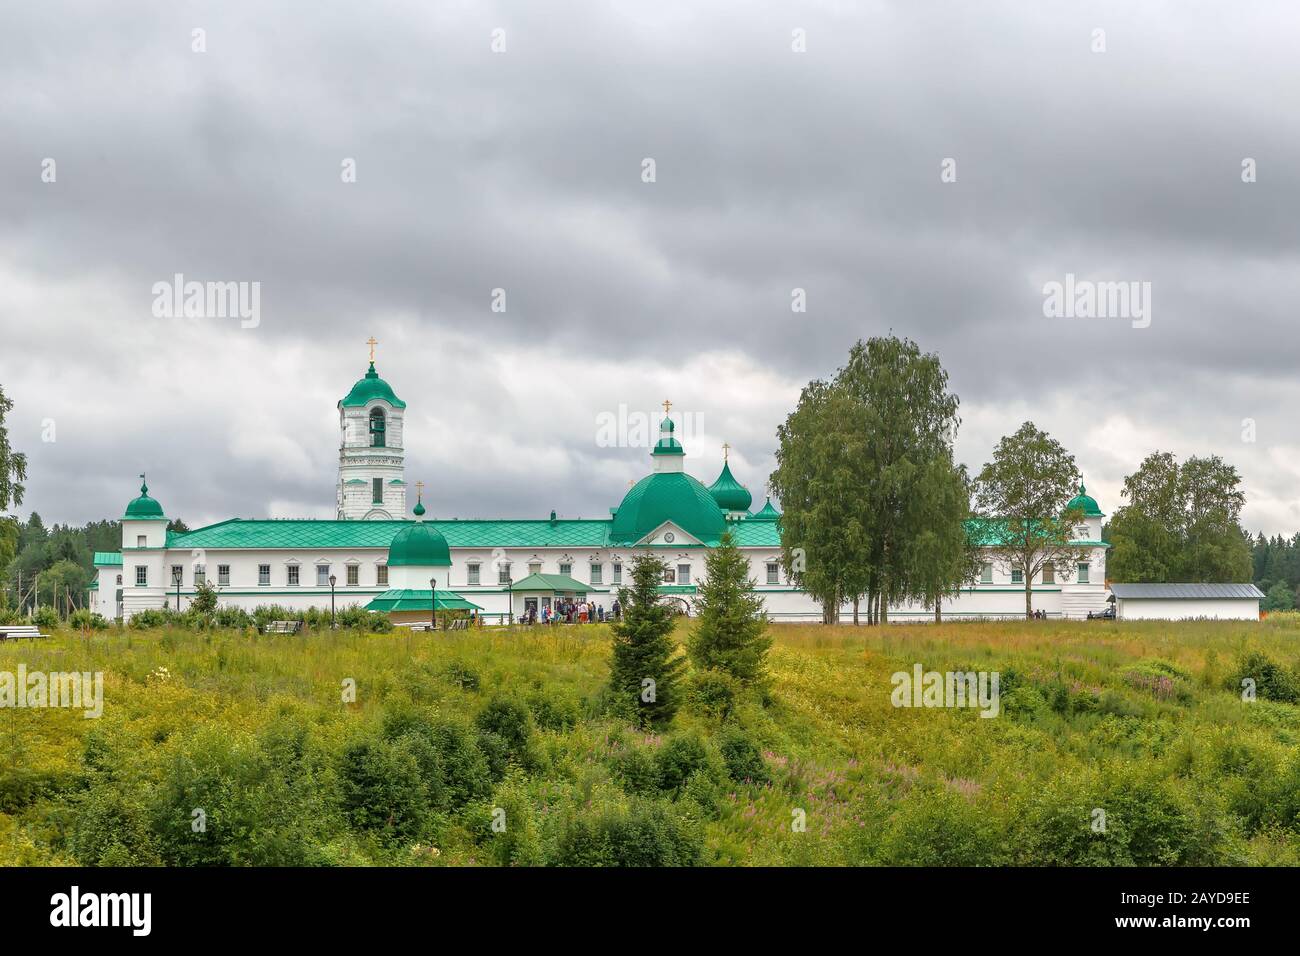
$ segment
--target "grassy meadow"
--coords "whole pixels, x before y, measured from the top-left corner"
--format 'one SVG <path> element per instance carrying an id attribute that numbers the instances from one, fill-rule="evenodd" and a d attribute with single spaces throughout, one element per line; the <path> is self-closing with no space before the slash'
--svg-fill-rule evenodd
<path id="1" fill-rule="evenodd" d="M 1296 702 L 1300 615 L 1277 615 L 1261 623 L 987 622 L 869 628 L 775 625 L 767 685 L 721 705 L 712 697 L 691 698 L 663 733 L 649 734 L 602 714 L 601 693 L 608 673 L 609 637 L 603 625 L 408 635 L 348 632 L 266 636 L 249 632 L 111 629 L 88 635 L 60 630 L 48 641 L 0 643 L 0 671 L 104 671 L 104 712 L 98 720 L 67 709 L 0 709 L 0 865 L 616 865 L 1087 865 L 1300 864 L 1300 711 Z M 1002 713 L 990 720 L 968 710 L 893 707 L 891 676 L 920 662 L 926 670 L 999 671 Z M 1238 689 L 1242 675 L 1256 679 L 1260 699 L 1245 703 Z"/>

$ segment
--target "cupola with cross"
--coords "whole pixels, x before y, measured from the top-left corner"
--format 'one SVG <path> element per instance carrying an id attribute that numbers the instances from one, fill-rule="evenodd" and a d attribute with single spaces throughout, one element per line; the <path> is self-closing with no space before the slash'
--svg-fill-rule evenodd
<path id="1" fill-rule="evenodd" d="M 370 359 L 367 372 L 338 403 L 340 431 L 340 451 L 337 490 L 338 519 L 391 520 L 405 514 L 404 450 L 403 421 L 406 404 L 398 398 L 389 384 L 378 375 L 375 365 L 375 347 L 379 342 L 372 336 L 367 341 Z"/>
<path id="2" fill-rule="evenodd" d="M 752 495 L 746 487 L 735 479 L 729 467 L 729 442 L 722 445 L 724 456 L 724 466 L 718 478 L 708 489 L 720 508 L 732 519 L 747 516 L 752 502 Z"/>

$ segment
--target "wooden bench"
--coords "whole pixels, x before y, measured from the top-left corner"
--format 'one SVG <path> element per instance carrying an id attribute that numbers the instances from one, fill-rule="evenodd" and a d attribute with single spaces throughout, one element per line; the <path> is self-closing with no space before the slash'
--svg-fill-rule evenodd
<path id="1" fill-rule="evenodd" d="M 264 633 L 270 634 L 275 633 L 279 633 L 290 634 L 299 632 L 302 626 L 302 621 L 272 621 L 267 624 L 264 629 Z"/>
<path id="2" fill-rule="evenodd" d="M 464 630 L 468 628 L 469 623 L 468 619 L 457 619 L 446 623 L 445 627 L 440 629 L 447 631 L 455 631 Z M 408 627 L 411 631 L 426 632 L 438 630 L 440 628 L 435 628 L 432 623 L 426 622 L 420 623 L 401 624 L 397 626 Z"/>
<path id="3" fill-rule="evenodd" d="M 16 639 L 28 639 L 45 638 L 49 636 L 41 633 L 36 625 L 2 625 L 0 629 L 0 640 Z"/>

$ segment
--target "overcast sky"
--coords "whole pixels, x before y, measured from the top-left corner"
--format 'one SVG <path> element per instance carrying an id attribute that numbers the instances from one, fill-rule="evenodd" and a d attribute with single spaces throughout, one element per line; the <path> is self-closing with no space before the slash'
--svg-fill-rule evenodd
<path id="1" fill-rule="evenodd" d="M 655 411 L 666 397 L 695 417 L 683 436 L 689 472 L 710 483 L 730 442 L 733 470 L 761 502 L 780 424 L 808 379 L 834 374 L 854 340 L 893 331 L 939 354 L 962 401 L 958 457 L 977 470 L 998 440 L 1029 417 L 1069 448 L 1104 511 L 1115 511 L 1123 478 L 1152 450 L 1223 455 L 1245 476 L 1247 528 L 1288 534 L 1300 529 L 1300 336 L 1297 331 L 1300 182 L 1300 7 L 1279 3 L 608 2 L 69 2 L 46 0 L 0 7 L 0 384 L 13 402 L 10 441 L 30 456 L 27 500 L 50 523 L 120 516 L 143 471 L 168 513 L 196 525 L 233 517 L 334 516 L 339 400 L 366 368 L 366 338 L 378 338 L 378 369 L 407 403 L 407 481 L 424 480 L 432 514 L 443 517 L 602 516 L 649 467 L 647 447 L 603 447 L 599 416 Z M 180 273 L 188 280 L 260 282 L 259 319 L 155 317 L 153 285 Z M 1150 319 L 1044 317 L 1043 285 L 1066 278 L 1151 283 Z M 791 312 L 792 289 L 806 290 L 807 312 Z M 1244 159 L 1255 160 L 1257 182 L 1242 182 Z M 505 289 L 505 312 L 492 311 L 493 289 Z"/>

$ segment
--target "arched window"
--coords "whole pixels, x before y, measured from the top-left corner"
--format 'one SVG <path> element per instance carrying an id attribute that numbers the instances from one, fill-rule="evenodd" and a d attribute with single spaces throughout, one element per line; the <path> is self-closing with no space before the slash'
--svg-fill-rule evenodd
<path id="1" fill-rule="evenodd" d="M 382 409 L 376 408 L 371 411 L 369 420 L 370 424 L 369 428 L 371 437 L 371 441 L 372 447 L 384 447 L 386 426 L 384 414 Z"/>

